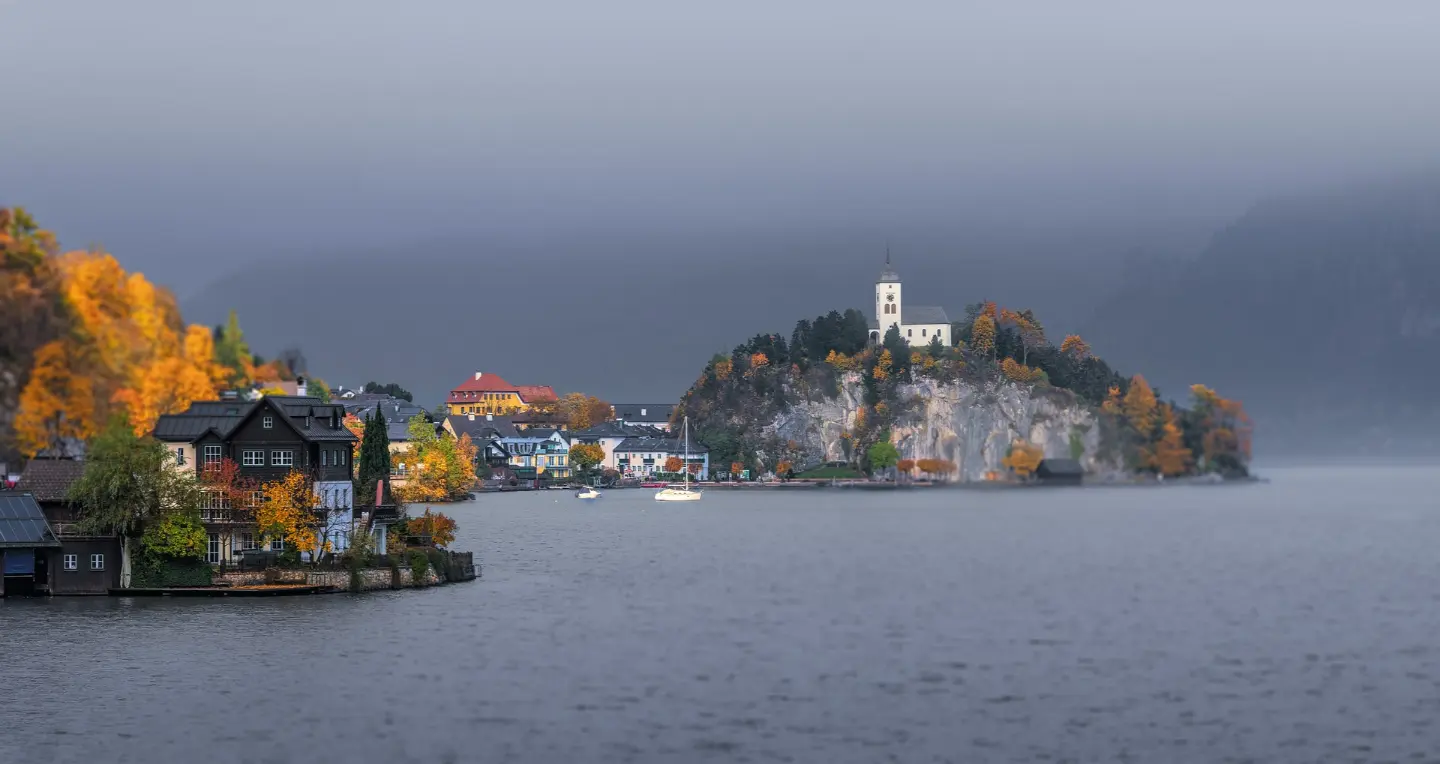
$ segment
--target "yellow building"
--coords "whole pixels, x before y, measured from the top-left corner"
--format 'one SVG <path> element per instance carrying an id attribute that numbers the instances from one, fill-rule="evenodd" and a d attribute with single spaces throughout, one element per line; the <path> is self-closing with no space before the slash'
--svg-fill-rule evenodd
<path id="1" fill-rule="evenodd" d="M 527 410 L 538 404 L 557 402 L 557 396 L 551 386 L 512 385 L 498 375 L 479 371 L 450 391 L 447 403 L 449 415 L 488 414 L 504 416 Z"/>

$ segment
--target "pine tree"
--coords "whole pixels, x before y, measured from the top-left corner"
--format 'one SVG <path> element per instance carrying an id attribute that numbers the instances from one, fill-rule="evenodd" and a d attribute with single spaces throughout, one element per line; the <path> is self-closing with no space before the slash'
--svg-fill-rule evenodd
<path id="1" fill-rule="evenodd" d="M 383 413 L 377 408 L 366 420 L 364 433 L 361 444 L 357 478 L 362 490 L 370 491 L 375 482 L 389 476 L 389 449 L 387 429 Z"/>

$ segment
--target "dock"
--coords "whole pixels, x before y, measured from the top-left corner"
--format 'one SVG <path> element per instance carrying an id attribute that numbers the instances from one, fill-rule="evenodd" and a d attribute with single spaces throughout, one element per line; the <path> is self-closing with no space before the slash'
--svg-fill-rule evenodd
<path id="1" fill-rule="evenodd" d="M 330 592 L 333 587 L 305 585 L 267 585 L 265 586 L 244 586 L 172 587 L 150 588 L 109 588 L 109 596 L 144 597 L 267 597 L 312 595 Z"/>

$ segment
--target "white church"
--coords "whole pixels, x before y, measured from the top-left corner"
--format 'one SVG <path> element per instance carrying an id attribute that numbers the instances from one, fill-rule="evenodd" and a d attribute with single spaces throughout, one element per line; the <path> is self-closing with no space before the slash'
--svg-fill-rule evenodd
<path id="1" fill-rule="evenodd" d="M 945 311 L 942 307 L 905 305 L 903 301 L 902 285 L 899 277 L 891 267 L 888 251 L 885 268 L 875 286 L 875 314 L 870 326 L 870 339 L 873 344 L 881 342 L 891 326 L 897 327 L 901 337 L 914 346 L 927 345 L 937 334 L 945 346 L 951 346 L 951 324 Z"/>

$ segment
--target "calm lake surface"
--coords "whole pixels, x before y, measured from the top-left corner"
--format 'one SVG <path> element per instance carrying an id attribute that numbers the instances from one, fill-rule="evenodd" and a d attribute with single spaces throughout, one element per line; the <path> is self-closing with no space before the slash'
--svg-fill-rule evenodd
<path id="1" fill-rule="evenodd" d="M 1440 468 L 1274 469 L 1265 485 L 1190 488 L 907 492 L 711 493 L 698 505 L 657 505 L 645 490 L 613 491 L 591 506 L 558 492 L 494 496 L 447 508 L 461 523 L 459 546 L 481 553 L 483 580 L 422 591 L 260 600 L 59 599 L 0 603 L 0 762 L 565 762 L 598 761 L 1003 762 L 1438 761 L 1440 743 Z"/>

